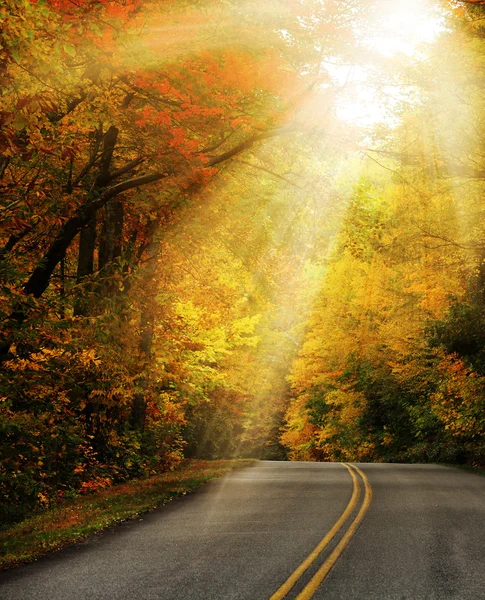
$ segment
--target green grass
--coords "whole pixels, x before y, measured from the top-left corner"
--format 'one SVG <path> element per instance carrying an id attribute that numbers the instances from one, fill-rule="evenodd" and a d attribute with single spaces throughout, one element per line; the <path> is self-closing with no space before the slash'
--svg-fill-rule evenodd
<path id="1" fill-rule="evenodd" d="M 32 561 L 43 555 L 80 540 L 117 523 L 134 517 L 163 505 L 174 498 L 192 491 L 210 480 L 223 475 L 234 469 L 249 466 L 255 462 L 251 460 L 221 460 L 213 461 L 191 460 L 183 463 L 177 470 L 141 480 L 134 480 L 99 492 L 69 500 L 0 532 L 0 569 L 5 569 Z"/>

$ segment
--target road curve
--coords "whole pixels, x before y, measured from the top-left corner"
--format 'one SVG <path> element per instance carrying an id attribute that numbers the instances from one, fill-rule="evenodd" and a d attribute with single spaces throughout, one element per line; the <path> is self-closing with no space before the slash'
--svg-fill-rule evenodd
<path id="1" fill-rule="evenodd" d="M 255 600 L 284 599 L 435 600 L 485 600 L 485 478 L 455 469 L 433 465 L 366 464 L 348 467 L 332 463 L 292 463 L 263 461 L 252 467 L 237 471 L 137 520 L 117 526 L 74 546 L 44 558 L 35 563 L 0 574 L 0 599 L 5 600 L 134 600 Z M 293 576 L 289 588 L 283 585 Z"/>

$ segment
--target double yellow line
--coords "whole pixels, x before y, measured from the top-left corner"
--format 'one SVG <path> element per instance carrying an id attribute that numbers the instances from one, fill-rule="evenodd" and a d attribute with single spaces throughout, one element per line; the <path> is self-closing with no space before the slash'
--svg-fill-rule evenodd
<path id="1" fill-rule="evenodd" d="M 348 505 L 338 520 L 317 546 L 297 568 L 277 591 L 271 596 L 270 600 L 283 600 L 308 569 L 332 540 L 348 520 L 356 508 L 361 495 L 361 486 L 356 473 L 361 476 L 364 486 L 364 498 L 359 510 L 346 532 L 334 549 L 305 587 L 297 596 L 295 600 L 310 600 L 344 550 L 353 536 L 364 517 L 370 505 L 372 497 L 372 489 L 366 476 L 357 466 L 342 463 L 350 473 L 353 483 L 353 491 Z"/>

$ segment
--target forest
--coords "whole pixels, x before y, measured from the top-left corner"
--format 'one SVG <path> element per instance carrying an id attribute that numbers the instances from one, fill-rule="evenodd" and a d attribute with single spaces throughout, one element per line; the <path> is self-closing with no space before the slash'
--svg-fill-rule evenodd
<path id="1" fill-rule="evenodd" d="M 0 6 L 0 319 L 0 522 L 13 522 L 54 502 L 176 467 L 186 457 L 213 459 L 231 457 L 324 461 L 435 462 L 485 467 L 485 2 L 468 0 L 98 0 L 3 0 Z"/>

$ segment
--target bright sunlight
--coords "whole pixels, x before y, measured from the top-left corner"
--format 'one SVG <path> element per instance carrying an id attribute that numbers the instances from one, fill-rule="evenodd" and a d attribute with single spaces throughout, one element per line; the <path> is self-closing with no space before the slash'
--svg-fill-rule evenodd
<path id="1" fill-rule="evenodd" d="M 337 111 L 338 117 L 348 122 L 370 127 L 384 120 L 391 122 L 395 120 L 393 112 L 399 103 L 409 98 L 408 91 L 383 84 L 376 89 L 380 70 L 375 66 L 381 61 L 378 56 L 382 56 L 382 64 L 388 64 L 387 69 L 391 68 L 399 55 L 410 62 L 428 55 L 432 48 L 432 44 L 444 27 L 443 11 L 429 0 L 411 0 L 404 2 L 396 2 L 389 0 L 377 3 L 373 26 L 364 41 L 361 54 L 353 65 L 334 66 L 328 70 L 338 83 L 344 88 Z M 367 58 L 369 52 L 378 54 L 377 59 Z"/>

